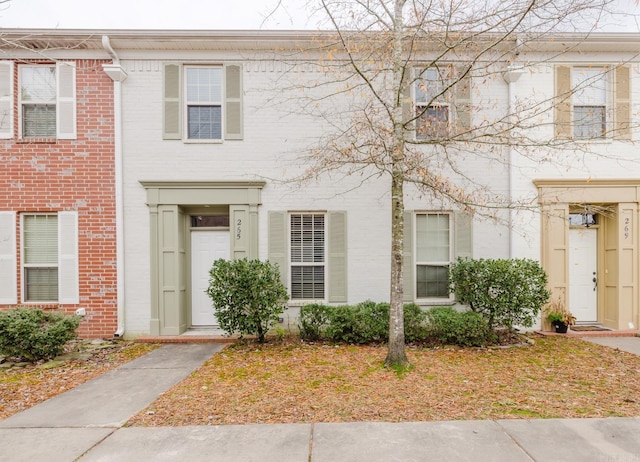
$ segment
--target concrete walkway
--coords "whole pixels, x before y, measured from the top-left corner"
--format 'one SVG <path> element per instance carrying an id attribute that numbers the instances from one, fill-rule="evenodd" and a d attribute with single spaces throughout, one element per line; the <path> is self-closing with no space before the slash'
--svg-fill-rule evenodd
<path id="1" fill-rule="evenodd" d="M 215 344 L 173 344 L 165 346 L 48 401 L 0 422 L 0 461 L 116 461 L 121 462 L 160 461 L 297 462 L 376 461 L 553 461 L 640 462 L 640 418 L 516 420 L 435 422 L 247 425 L 172 427 L 121 427 L 127 420 L 189 374 L 223 346 Z M 618 342 L 608 346 L 640 354 L 640 338 L 595 339 Z"/>

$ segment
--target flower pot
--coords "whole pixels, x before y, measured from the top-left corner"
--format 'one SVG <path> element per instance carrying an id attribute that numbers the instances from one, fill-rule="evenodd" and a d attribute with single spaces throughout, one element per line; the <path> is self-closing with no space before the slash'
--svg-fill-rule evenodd
<path id="1" fill-rule="evenodd" d="M 553 324 L 556 333 L 566 333 L 568 329 L 568 325 L 562 322 L 559 321 L 555 321 L 551 324 Z"/>

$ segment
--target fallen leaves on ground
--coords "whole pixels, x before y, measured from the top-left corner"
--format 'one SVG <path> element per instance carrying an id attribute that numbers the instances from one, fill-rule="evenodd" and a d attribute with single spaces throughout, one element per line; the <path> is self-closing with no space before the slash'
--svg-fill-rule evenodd
<path id="1" fill-rule="evenodd" d="M 502 349 L 410 348 L 407 352 L 412 365 L 410 370 L 399 372 L 382 367 L 387 349 L 383 346 L 359 346 L 312 344 L 291 340 L 266 344 L 244 343 L 233 345 L 212 357 L 205 365 L 129 421 L 128 425 L 148 426 L 315 422 L 459 420 L 466 419 L 552 418 L 640 416 L 640 357 L 576 339 L 560 337 L 535 337 L 535 343 L 527 347 Z"/>
<path id="2" fill-rule="evenodd" d="M 65 361 L 62 365 L 46 369 L 38 367 L 38 364 L 32 364 L 22 368 L 13 368 L 9 370 L 0 370 L 0 420 L 38 404 L 46 400 L 71 389 L 122 364 L 145 354 L 159 346 L 148 344 L 136 344 L 129 342 L 119 341 L 94 352 L 89 359 Z"/>

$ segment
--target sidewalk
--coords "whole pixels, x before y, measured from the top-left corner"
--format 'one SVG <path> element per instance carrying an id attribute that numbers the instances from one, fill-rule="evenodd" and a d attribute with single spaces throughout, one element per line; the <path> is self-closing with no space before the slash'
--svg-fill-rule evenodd
<path id="1" fill-rule="evenodd" d="M 640 418 L 517 420 L 389 423 L 340 423 L 163 427 L 121 427 L 131 416 L 143 409 L 159 395 L 176 384 L 224 346 L 217 344 L 169 344 L 35 407 L 0 421 L 0 461 L 120 461 L 124 462 L 155 461 L 294 462 L 381 461 L 549 461 L 640 462 Z M 611 347 L 640 354 L 640 338 L 608 338 L 594 340 L 612 342 Z"/>

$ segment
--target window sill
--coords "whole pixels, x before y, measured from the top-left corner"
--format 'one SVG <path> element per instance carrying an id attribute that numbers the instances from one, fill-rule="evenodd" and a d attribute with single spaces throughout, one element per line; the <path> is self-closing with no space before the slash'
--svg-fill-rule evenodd
<path id="1" fill-rule="evenodd" d="M 222 139 L 218 139 L 220 140 L 214 139 L 182 139 L 183 143 L 186 144 L 221 144 L 225 141 Z"/>
<path id="2" fill-rule="evenodd" d="M 315 299 L 311 299 L 309 300 L 289 300 L 287 303 L 287 307 L 299 307 L 310 304 L 323 304 L 323 305 L 327 304 L 327 301 L 323 299 L 319 300 Z"/>
<path id="3" fill-rule="evenodd" d="M 55 138 L 19 138 L 15 140 L 17 144 L 56 144 L 59 140 Z"/>
<path id="4" fill-rule="evenodd" d="M 416 299 L 414 303 L 417 305 L 426 307 L 447 306 L 453 306 L 457 303 L 452 299 Z"/>

